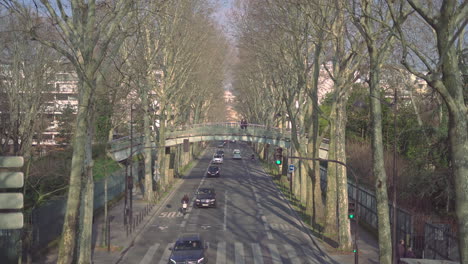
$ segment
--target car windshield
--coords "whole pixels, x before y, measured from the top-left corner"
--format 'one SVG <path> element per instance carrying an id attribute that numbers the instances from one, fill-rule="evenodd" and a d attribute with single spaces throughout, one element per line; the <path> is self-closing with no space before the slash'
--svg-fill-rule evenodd
<path id="1" fill-rule="evenodd" d="M 220 155 L 215 155 L 214 158 L 222 158 L 222 156 Z"/>
<path id="2" fill-rule="evenodd" d="M 209 170 L 210 172 L 214 172 L 218 171 L 219 168 L 217 167 L 209 167 Z"/>
<path id="3" fill-rule="evenodd" d="M 176 242 L 174 249 L 174 251 L 185 250 L 198 250 L 202 249 L 202 245 L 201 241 L 197 240 L 189 240 L 187 241 L 180 241 Z"/>
<path id="4" fill-rule="evenodd" d="M 198 194 L 210 194 L 214 193 L 214 190 L 210 189 L 199 189 L 198 192 Z"/>
<path id="5" fill-rule="evenodd" d="M 240 150 L 237 150 L 237 149 L 232 152 L 235 154 L 240 154 Z"/>

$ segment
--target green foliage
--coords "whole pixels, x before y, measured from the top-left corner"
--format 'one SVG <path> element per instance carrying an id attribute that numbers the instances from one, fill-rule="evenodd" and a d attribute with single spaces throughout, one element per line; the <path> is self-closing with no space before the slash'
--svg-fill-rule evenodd
<path id="1" fill-rule="evenodd" d="M 100 156 L 94 160 L 93 173 L 94 180 L 98 180 L 108 176 L 112 174 L 114 172 L 120 169 L 119 163 L 115 161 L 106 156 Z"/>
<path id="2" fill-rule="evenodd" d="M 98 99 L 96 104 L 95 133 L 95 138 L 97 142 L 102 143 L 106 143 L 108 140 L 109 131 L 111 130 L 112 126 L 112 119 L 113 110 L 111 105 L 108 99 L 103 95 L 102 97 Z"/>

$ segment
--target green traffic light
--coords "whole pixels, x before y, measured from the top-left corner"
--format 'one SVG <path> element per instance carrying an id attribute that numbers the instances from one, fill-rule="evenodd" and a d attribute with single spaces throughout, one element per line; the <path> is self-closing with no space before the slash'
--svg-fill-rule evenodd
<path id="1" fill-rule="evenodd" d="M 354 218 L 354 214 L 349 214 L 349 218 L 352 219 Z"/>
<path id="2" fill-rule="evenodd" d="M 276 164 L 278 165 L 281 165 L 281 160 L 276 160 Z"/>
<path id="3" fill-rule="evenodd" d="M 355 249 L 354 248 L 353 253 L 356 253 L 358 251 Z"/>

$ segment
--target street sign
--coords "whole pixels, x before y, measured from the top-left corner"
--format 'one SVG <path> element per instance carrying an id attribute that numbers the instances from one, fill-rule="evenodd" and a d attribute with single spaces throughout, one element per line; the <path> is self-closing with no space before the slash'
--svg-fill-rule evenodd
<path id="1" fill-rule="evenodd" d="M 23 207 L 23 194 L 21 193 L 0 193 L 0 209 L 22 209 Z"/>
<path id="2" fill-rule="evenodd" d="M 11 188 L 22 188 L 24 184 L 24 176 L 22 172 L 0 172 L 0 189 Z"/>
<path id="3" fill-rule="evenodd" d="M 289 172 L 293 172 L 295 170 L 295 166 L 291 164 L 290 166 L 289 164 Z"/>
<path id="4" fill-rule="evenodd" d="M 1 156 L 0 159 L 0 168 L 15 168 L 22 167 L 24 163 L 24 161 L 23 157 L 17 156 Z"/>
<path id="5" fill-rule="evenodd" d="M 1 213 L 0 216 L 0 229 L 19 229 L 23 228 L 24 222 L 23 217 L 23 213 L 19 212 L 15 213 Z"/>
<path id="6" fill-rule="evenodd" d="M 0 192 L 0 210 L 9 210 L 14 212 L 0 212 L 0 229 L 19 229 L 23 228 L 24 220 L 22 211 L 24 204 L 24 198 L 22 192 Z M 18 189 L 24 187 L 24 176 L 22 172 L 2 171 L 4 172 L 0 172 L 0 189 Z M 23 157 L 15 156 L 2 156 L 0 159 L 0 168 L 18 168 L 23 166 L 24 162 Z"/>

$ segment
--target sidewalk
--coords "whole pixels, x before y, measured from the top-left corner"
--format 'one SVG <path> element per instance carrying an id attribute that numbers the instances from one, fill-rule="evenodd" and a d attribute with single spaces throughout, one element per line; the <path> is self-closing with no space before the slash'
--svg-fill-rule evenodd
<path id="1" fill-rule="evenodd" d="M 92 244 L 93 254 L 92 259 L 94 264 L 104 264 L 115 263 L 120 260 L 123 254 L 133 243 L 136 238 L 146 226 L 151 219 L 158 211 L 161 205 L 174 194 L 174 190 L 176 190 L 183 180 L 177 179 L 168 194 L 160 200 L 155 203 L 151 203 L 144 201 L 142 196 L 138 189 L 134 191 L 133 204 L 133 217 L 134 221 L 132 225 L 132 231 L 130 231 L 130 223 L 125 227 L 123 214 L 124 210 L 124 199 L 117 202 L 113 207 L 108 210 L 108 216 L 112 219 L 110 223 L 110 252 L 108 247 L 102 247 L 105 238 L 103 234 L 104 220 L 104 214 L 102 213 L 96 218 L 93 227 L 93 246 Z"/>

